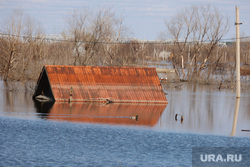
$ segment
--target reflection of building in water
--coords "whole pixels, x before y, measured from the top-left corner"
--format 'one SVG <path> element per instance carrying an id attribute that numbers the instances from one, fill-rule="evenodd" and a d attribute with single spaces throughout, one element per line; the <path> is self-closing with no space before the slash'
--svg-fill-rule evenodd
<path id="1" fill-rule="evenodd" d="M 109 105 L 94 103 L 54 103 L 53 107 L 50 110 L 46 117 L 49 120 L 67 121 L 76 122 L 96 123 L 103 124 L 112 124 L 131 125 L 154 126 L 157 124 L 163 112 L 167 105 L 149 105 L 143 104 L 139 105 L 123 104 L 107 104 Z M 138 120 L 132 119 L 138 114 Z M 37 110 L 41 113 L 41 108 Z"/>

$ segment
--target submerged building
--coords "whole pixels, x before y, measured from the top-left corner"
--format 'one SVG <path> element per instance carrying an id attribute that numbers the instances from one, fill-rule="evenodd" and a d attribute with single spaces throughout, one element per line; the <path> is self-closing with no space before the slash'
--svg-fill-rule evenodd
<path id="1" fill-rule="evenodd" d="M 52 101 L 63 102 L 94 102 L 117 103 L 150 103 L 167 104 L 167 100 L 165 96 L 159 79 L 155 68 L 141 67 L 111 67 L 89 66 L 72 66 L 50 65 L 45 65 L 43 68 L 38 80 L 37 85 L 33 97 L 34 99 L 39 96 L 46 97 Z"/>

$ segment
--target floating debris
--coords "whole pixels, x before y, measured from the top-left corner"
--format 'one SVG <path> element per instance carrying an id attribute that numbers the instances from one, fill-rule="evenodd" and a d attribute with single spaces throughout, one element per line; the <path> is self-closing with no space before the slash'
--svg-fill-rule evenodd
<path id="1" fill-rule="evenodd" d="M 175 118 L 176 122 L 177 120 L 181 120 L 181 123 L 183 123 L 183 119 L 184 119 L 183 115 L 177 114 L 176 113 Z"/>

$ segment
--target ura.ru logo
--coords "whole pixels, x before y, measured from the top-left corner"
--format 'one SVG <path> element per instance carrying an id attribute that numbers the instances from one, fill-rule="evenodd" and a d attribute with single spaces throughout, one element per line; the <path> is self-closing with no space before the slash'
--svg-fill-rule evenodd
<path id="1" fill-rule="evenodd" d="M 220 154 L 201 154 L 200 156 L 200 160 L 203 162 L 241 162 L 242 160 L 242 154 L 228 154 L 225 156 L 224 157 Z"/>

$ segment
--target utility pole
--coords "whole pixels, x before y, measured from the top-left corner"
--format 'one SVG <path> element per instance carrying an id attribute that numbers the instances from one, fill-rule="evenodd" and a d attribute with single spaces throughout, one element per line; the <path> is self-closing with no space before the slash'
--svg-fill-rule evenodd
<path id="1" fill-rule="evenodd" d="M 243 24 L 239 22 L 239 10 L 237 6 L 236 7 L 236 20 L 235 24 L 236 26 L 236 99 L 235 108 L 233 124 L 231 135 L 232 136 L 234 136 L 236 131 L 236 128 L 238 117 L 240 102 L 240 38 L 239 25 Z"/>
<path id="2" fill-rule="evenodd" d="M 240 32 L 239 27 L 242 23 L 239 22 L 239 9 L 236 5 L 236 23 L 235 21 L 236 29 L 236 98 L 240 98 L 240 90 L 241 92 L 240 87 Z"/>

